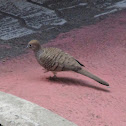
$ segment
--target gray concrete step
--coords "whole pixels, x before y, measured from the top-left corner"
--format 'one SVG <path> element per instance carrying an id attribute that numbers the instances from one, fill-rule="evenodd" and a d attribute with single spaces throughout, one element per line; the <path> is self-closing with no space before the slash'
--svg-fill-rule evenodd
<path id="1" fill-rule="evenodd" d="M 0 93 L 0 124 L 3 126 L 77 126 L 77 125 L 71 122 L 56 114 L 50 111 L 35 104 L 20 98 L 12 95 L 1 92 Z"/>

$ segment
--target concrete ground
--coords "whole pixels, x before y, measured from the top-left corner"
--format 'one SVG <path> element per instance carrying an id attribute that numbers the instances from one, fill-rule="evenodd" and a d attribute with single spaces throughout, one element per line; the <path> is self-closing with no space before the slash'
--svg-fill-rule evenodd
<path id="1" fill-rule="evenodd" d="M 56 11 L 50 10 L 55 6 L 50 4 L 51 8 L 41 7 L 25 0 L 25 6 L 20 6 L 23 4 L 21 0 L 17 3 L 13 0 L 10 2 L 6 0 L 5 4 L 0 4 L 0 28 L 2 29 L 0 32 L 0 80 L 0 91 L 12 94 L 19 97 L 37 104 L 71 121 L 79 126 L 126 126 L 126 98 L 125 93 L 126 87 L 125 83 L 126 79 L 126 72 L 125 68 L 126 62 L 126 39 L 125 35 L 126 31 L 126 11 L 125 0 L 121 2 L 108 6 L 108 3 L 101 7 L 100 5 L 94 8 L 92 6 L 90 13 L 82 13 L 78 16 L 85 6 L 86 5 L 86 11 L 89 6 L 86 4 L 80 4 L 76 6 L 69 6 L 65 8 L 64 7 L 56 6 L 64 14 L 64 17 L 58 15 Z M 33 52 L 25 49 L 27 42 L 32 39 L 36 39 L 41 40 L 41 44 L 45 47 L 49 47 L 51 46 L 60 48 L 74 56 L 77 59 L 86 66 L 86 69 L 107 81 L 111 87 L 107 87 L 79 74 L 70 72 L 64 72 L 58 73 L 58 79 L 50 79 L 51 73 L 44 73 L 43 69 L 36 61 Z M 49 18 L 54 25 L 48 25 L 44 24 Z M 36 16 L 40 17 L 41 13 L 45 16 L 34 20 Z M 10 5 L 10 9 L 6 9 L 6 5 Z M 108 16 L 103 17 L 103 15 L 111 14 Z M 5 100 L 2 96 L 0 101 Z M 11 8 L 14 8 L 19 11 L 15 11 Z M 21 13 L 25 10 L 26 13 Z M 32 14 L 34 10 L 34 16 Z M 52 14 L 55 17 L 51 17 Z M 60 27 L 58 23 L 61 23 Z M 125 9 L 122 11 L 118 10 Z M 67 23 L 64 24 L 65 20 Z"/>
<path id="2" fill-rule="evenodd" d="M 7 58 L 8 59 L 19 55 L 24 53 L 24 49 L 26 46 L 28 41 L 29 41 L 34 38 L 41 40 L 41 44 L 45 44 L 45 43 L 49 42 L 49 40 L 56 38 L 58 34 L 66 32 L 71 30 L 75 28 L 78 28 L 85 25 L 90 25 L 102 20 L 106 17 L 107 17 L 107 14 L 113 13 L 125 8 L 125 0 L 120 0 L 122 1 L 118 3 L 119 0 L 105 0 L 107 1 L 101 0 L 69 0 L 71 1 L 63 0 L 26 0 L 0 0 L 0 33 L 0 60 Z"/>
<path id="3" fill-rule="evenodd" d="M 126 72 L 125 68 L 126 62 L 126 35 L 125 37 L 126 29 L 126 10 L 111 15 L 104 20 L 93 25 L 86 26 L 76 29 L 74 29 L 68 32 L 59 34 L 55 39 L 52 39 L 49 43 L 42 45 L 45 47 L 51 46 L 60 48 L 74 56 L 77 59 L 86 66 L 86 69 L 102 78 L 111 84 L 109 88 L 98 83 L 90 79 L 78 74 L 70 72 L 63 72 L 58 74 L 58 79 L 52 80 L 48 78 L 53 75 L 50 72 L 45 74 L 41 67 L 36 61 L 33 53 L 29 49 L 27 54 L 21 55 L 13 59 L 9 60 L 0 63 L 0 70 L 1 72 L 0 77 L 1 81 L 0 86 L 0 91 L 12 94 L 27 100 L 35 103 L 52 111 L 73 122 L 80 126 L 126 126 L 126 97 L 125 93 L 126 89 Z"/>
<path id="4" fill-rule="evenodd" d="M 0 93 L 0 126 L 78 126 L 73 123 L 67 120 L 52 112 L 35 104 L 17 97 L 12 95 L 1 92 Z"/>

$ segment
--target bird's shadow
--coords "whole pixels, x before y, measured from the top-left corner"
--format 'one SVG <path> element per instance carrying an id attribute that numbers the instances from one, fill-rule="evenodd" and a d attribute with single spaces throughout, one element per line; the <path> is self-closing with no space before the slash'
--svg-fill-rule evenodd
<path id="1" fill-rule="evenodd" d="M 96 90 L 105 92 L 110 93 L 110 91 L 106 89 L 92 85 L 91 86 L 88 82 L 81 80 L 68 77 L 59 77 L 55 78 L 51 77 L 46 78 L 50 81 L 55 82 L 53 83 L 58 83 L 67 85 L 71 85 L 82 86 L 94 89 Z"/>

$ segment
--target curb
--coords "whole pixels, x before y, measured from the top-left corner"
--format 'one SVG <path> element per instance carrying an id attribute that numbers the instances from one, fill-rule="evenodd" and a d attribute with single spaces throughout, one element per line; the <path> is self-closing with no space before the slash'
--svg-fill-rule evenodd
<path id="1" fill-rule="evenodd" d="M 77 125 L 71 122 L 56 114 L 46 109 L 35 104 L 20 98 L 3 92 L 0 92 L 0 125 L 5 126 L 77 126 Z"/>

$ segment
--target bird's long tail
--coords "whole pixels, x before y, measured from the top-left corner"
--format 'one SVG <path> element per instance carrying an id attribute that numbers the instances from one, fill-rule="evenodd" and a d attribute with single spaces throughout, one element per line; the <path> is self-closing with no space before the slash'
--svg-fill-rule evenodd
<path id="1" fill-rule="evenodd" d="M 84 69 L 80 69 L 82 70 L 75 71 L 78 73 L 86 76 L 98 82 L 103 85 L 109 86 L 109 84 L 105 81 L 96 76 Z"/>

